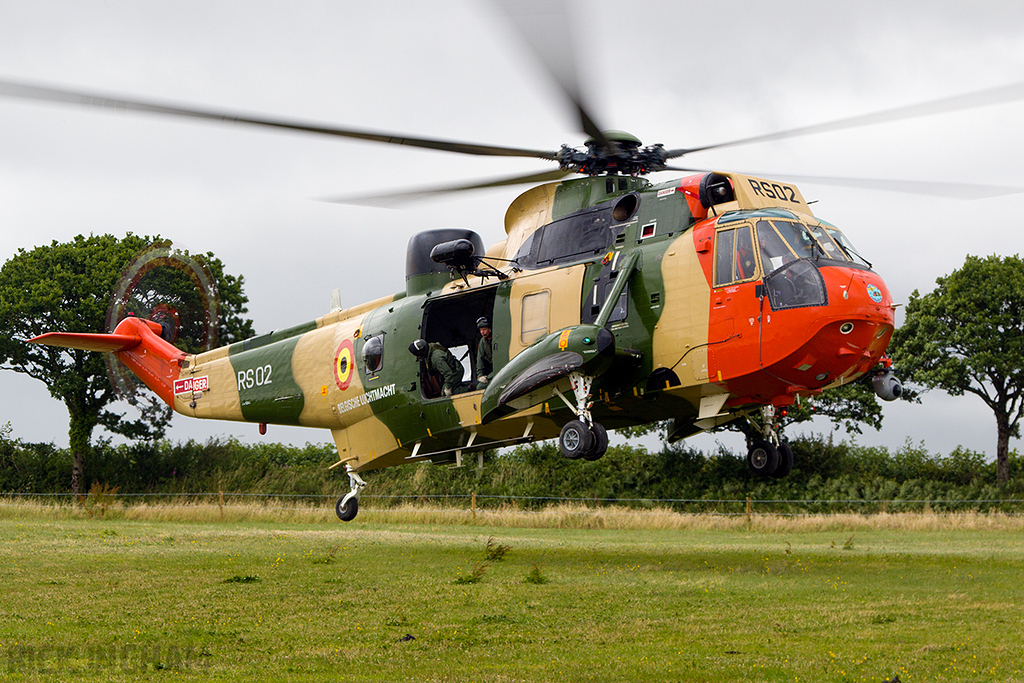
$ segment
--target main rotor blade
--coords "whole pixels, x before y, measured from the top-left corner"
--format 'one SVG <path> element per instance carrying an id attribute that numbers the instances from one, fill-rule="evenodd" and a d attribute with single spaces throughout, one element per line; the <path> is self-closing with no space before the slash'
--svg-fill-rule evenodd
<path id="1" fill-rule="evenodd" d="M 385 207 L 398 205 L 443 194 L 521 184 L 546 182 L 558 180 L 574 174 L 574 171 L 557 170 L 531 174 L 498 178 L 466 184 L 460 184 L 370 195 L 350 196 L 343 196 L 321 199 L 325 202 Z"/>
<path id="2" fill-rule="evenodd" d="M 858 116 L 778 132 L 693 148 L 669 150 L 667 158 L 674 158 L 695 152 L 758 142 L 764 142 L 885 123 L 1011 102 L 1024 99 L 1024 82 L 1020 82 L 965 94 Z"/>
<path id="3" fill-rule="evenodd" d="M 671 166 L 666 165 L 661 171 L 683 172 L 692 173 L 704 173 L 713 172 L 709 169 L 702 169 L 681 167 Z"/>
<path id="4" fill-rule="evenodd" d="M 490 145 L 483 145 L 438 139 L 410 137 L 398 134 L 336 127 L 331 125 L 267 117 L 244 113 L 222 111 L 166 102 L 140 100 L 89 92 L 0 79 L 0 96 L 20 99 L 68 104 L 96 108 L 167 115 L 171 116 L 273 128 L 327 135 L 473 155 L 511 157 L 525 157 L 557 160 L 557 151 L 534 150 Z"/>
<path id="5" fill-rule="evenodd" d="M 751 172 L 739 172 L 743 175 L 769 179 L 786 180 L 794 182 L 897 192 L 970 200 L 980 199 L 1024 193 L 1024 188 L 1006 186 L 939 182 L 857 178 L 826 176 L 816 176 Z M 700 173 L 714 172 L 708 169 L 700 169 L 666 166 L 665 171 Z"/>
<path id="6" fill-rule="evenodd" d="M 771 173 L 773 174 L 747 173 L 743 175 L 782 180 L 788 180 L 793 182 L 896 192 L 969 200 L 989 198 L 1024 193 L 1024 188 L 1005 186 L 924 181 L 893 180 L 822 176 L 811 176 Z"/>
<path id="7" fill-rule="evenodd" d="M 579 82 L 575 59 L 575 50 L 572 38 L 574 34 L 565 0 L 497 0 L 525 44 L 531 49 L 535 56 L 575 109 L 581 129 L 603 148 L 610 146 L 601 126 L 597 124 L 587 105 Z"/>

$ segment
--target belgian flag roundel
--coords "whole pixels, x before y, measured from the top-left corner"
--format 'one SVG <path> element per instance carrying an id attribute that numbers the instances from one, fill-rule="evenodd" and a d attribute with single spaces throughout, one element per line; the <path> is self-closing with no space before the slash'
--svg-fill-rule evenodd
<path id="1" fill-rule="evenodd" d="M 334 370 L 336 382 L 339 389 L 343 391 L 347 389 L 355 371 L 354 350 L 351 340 L 345 340 L 339 346 L 336 353 Z"/>

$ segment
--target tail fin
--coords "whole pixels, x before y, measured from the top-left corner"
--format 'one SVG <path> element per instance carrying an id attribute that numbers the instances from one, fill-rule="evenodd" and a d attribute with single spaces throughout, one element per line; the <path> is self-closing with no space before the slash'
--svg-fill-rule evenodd
<path id="1" fill-rule="evenodd" d="M 138 318 L 130 317 L 119 323 L 113 334 L 59 333 L 49 333 L 30 339 L 30 343 L 100 352 L 112 352 L 148 387 L 170 406 L 174 405 L 174 381 L 179 378 L 183 362 L 188 356 L 159 336 L 162 329 L 159 324 Z"/>

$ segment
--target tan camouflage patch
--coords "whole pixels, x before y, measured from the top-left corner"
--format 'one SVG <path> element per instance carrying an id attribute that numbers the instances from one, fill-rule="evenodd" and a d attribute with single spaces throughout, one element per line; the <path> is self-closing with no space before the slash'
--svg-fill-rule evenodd
<path id="1" fill-rule="evenodd" d="M 190 357 L 189 368 L 183 370 L 181 377 L 205 378 L 206 390 L 175 396 L 174 410 L 184 415 L 197 418 L 244 421 L 235 374 L 228 357 L 227 346 L 209 352 Z"/>
<path id="2" fill-rule="evenodd" d="M 673 242 L 666 251 L 661 265 L 665 293 L 664 310 L 653 333 L 654 368 L 673 368 L 683 386 L 691 386 L 708 380 L 707 350 L 710 302 L 711 291 L 693 246 L 693 234 L 688 232 Z"/>

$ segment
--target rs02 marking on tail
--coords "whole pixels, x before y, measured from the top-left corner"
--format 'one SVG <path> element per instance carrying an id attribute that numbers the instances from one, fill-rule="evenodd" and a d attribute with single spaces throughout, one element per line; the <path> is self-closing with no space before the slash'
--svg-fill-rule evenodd
<path id="1" fill-rule="evenodd" d="M 273 367 L 270 363 L 265 365 L 238 371 L 237 376 L 239 390 L 248 389 L 272 384 L 272 379 Z"/>

